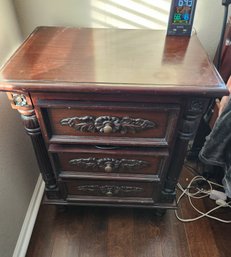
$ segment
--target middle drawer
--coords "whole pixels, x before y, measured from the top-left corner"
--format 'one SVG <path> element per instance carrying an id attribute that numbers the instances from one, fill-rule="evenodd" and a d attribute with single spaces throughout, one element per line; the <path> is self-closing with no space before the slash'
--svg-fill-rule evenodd
<path id="1" fill-rule="evenodd" d="M 51 144 L 49 147 L 49 151 L 56 170 L 57 175 L 64 178 L 88 175 L 92 175 L 119 174 L 139 174 L 154 175 L 157 179 L 164 168 L 166 158 L 168 157 L 168 151 L 163 149 L 158 150 L 154 149 L 140 148 L 136 149 L 124 148 L 111 149 L 107 147 L 105 149 L 94 147 L 78 147 L 71 145 L 66 146 L 62 145 Z"/>

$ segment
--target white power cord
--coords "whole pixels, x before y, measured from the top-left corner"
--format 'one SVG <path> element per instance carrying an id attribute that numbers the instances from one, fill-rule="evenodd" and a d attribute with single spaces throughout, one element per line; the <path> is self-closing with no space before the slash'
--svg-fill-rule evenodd
<path id="1" fill-rule="evenodd" d="M 212 194 L 213 194 L 213 185 L 219 186 L 220 187 L 224 187 L 221 185 L 208 180 L 201 176 L 195 176 L 190 182 L 185 190 L 178 182 L 177 186 L 182 192 L 178 199 L 177 200 L 177 204 L 179 204 L 181 200 L 184 196 L 187 196 L 190 204 L 195 211 L 200 214 L 199 216 L 192 218 L 185 219 L 180 217 L 179 216 L 177 210 L 175 210 L 175 214 L 178 219 L 183 222 L 190 222 L 198 220 L 204 217 L 206 217 L 225 223 L 231 223 L 231 220 L 225 220 L 209 214 L 213 212 L 215 212 L 214 211 L 223 207 L 227 207 L 231 208 L 231 202 L 226 202 L 226 201 L 222 199 L 218 199 L 216 200 L 217 206 L 214 208 L 205 213 L 201 211 L 193 204 L 192 199 L 198 199 L 208 197 Z M 204 190 L 197 187 L 193 186 L 193 183 L 198 182 L 203 181 L 207 183 L 209 187 L 209 190 Z M 193 189 L 197 191 L 193 192 L 189 191 Z"/>

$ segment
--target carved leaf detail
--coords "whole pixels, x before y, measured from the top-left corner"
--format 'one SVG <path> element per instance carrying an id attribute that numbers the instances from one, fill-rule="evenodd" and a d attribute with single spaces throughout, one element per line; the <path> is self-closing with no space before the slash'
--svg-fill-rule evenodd
<path id="1" fill-rule="evenodd" d="M 78 167 L 86 169 L 101 170 L 105 170 L 105 169 L 108 165 L 111 167 L 112 171 L 119 171 L 117 170 L 127 171 L 140 169 L 145 167 L 150 166 L 150 163 L 146 161 L 141 160 L 123 159 L 103 158 L 95 158 L 89 157 L 91 158 L 85 158 L 73 159 L 69 161 L 69 164 L 78 166 Z"/>
<path id="2" fill-rule="evenodd" d="M 152 128 L 156 127 L 156 123 L 147 120 L 141 119 L 132 119 L 128 117 L 123 117 L 121 121 L 121 133 L 125 134 L 126 133 L 130 132 L 135 133 L 143 130 Z"/>
<path id="3" fill-rule="evenodd" d="M 111 132 L 114 133 L 118 132 L 122 134 L 131 133 L 137 133 L 137 132 L 157 127 L 157 123 L 147 120 L 139 118 L 122 117 L 122 118 L 118 117 L 104 116 L 97 117 L 91 116 L 85 116 L 81 117 L 75 117 L 65 118 L 59 121 L 62 126 L 68 126 L 78 131 L 85 132 L 98 132 L 102 133 L 106 132 L 104 130 L 105 126 L 110 126 L 111 128 Z"/>
<path id="4" fill-rule="evenodd" d="M 104 194 L 109 195 L 114 195 L 120 193 L 130 193 L 132 192 L 136 193 L 144 191 L 144 189 L 140 187 L 134 186 L 129 186 L 121 185 L 123 186 L 107 185 L 81 185 L 83 186 L 78 186 L 78 190 L 81 191 L 88 192 L 92 192 Z"/>
<path id="5" fill-rule="evenodd" d="M 94 117 L 90 116 L 85 116 L 83 117 L 75 117 L 67 118 L 63 119 L 60 121 L 61 125 L 66 126 L 68 126 L 75 129 L 76 130 L 83 132 L 95 132 L 96 130 L 95 125 L 95 121 Z"/>

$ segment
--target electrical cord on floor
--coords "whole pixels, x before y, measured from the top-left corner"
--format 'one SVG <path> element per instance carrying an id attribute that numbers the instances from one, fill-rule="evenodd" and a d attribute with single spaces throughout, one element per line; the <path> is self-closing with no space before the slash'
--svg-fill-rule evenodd
<path id="1" fill-rule="evenodd" d="M 199 199 L 207 197 L 214 197 L 214 193 L 215 192 L 213 191 L 222 193 L 213 189 L 213 186 L 220 187 L 224 187 L 221 185 L 208 180 L 201 176 L 195 176 L 189 183 L 187 187 L 184 189 L 180 184 L 180 183 L 177 184 L 178 188 L 182 191 L 181 195 L 179 196 L 177 200 L 177 204 L 179 204 L 181 200 L 184 196 L 187 196 L 190 204 L 195 211 L 200 214 L 199 216 L 192 218 L 187 218 L 189 219 L 179 217 L 177 210 L 175 210 L 175 214 L 178 220 L 182 221 L 183 222 L 190 222 L 198 220 L 204 217 L 206 217 L 225 223 L 231 223 L 231 220 L 227 220 L 221 219 L 215 216 L 211 215 L 212 212 L 219 209 L 224 207 L 228 207 L 231 208 L 231 201 L 227 202 L 223 199 L 219 199 L 219 193 L 218 193 L 218 197 L 216 194 L 215 197 L 217 198 L 211 198 L 214 199 L 218 198 L 216 201 L 217 206 L 213 208 L 207 212 L 203 212 L 201 211 L 193 204 L 192 199 Z M 202 189 L 197 186 L 192 186 L 197 182 L 202 182 L 202 181 L 207 183 L 209 189 L 207 190 Z M 194 190 L 194 192 L 191 191 Z"/>

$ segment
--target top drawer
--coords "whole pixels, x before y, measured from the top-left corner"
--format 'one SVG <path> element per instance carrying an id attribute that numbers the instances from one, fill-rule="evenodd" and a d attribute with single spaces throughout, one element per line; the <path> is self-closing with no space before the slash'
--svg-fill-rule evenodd
<path id="1" fill-rule="evenodd" d="M 169 144 L 173 136 L 177 122 L 179 111 L 179 105 L 158 104 L 122 103 L 98 103 L 75 101 L 41 101 L 37 109 L 39 114 L 40 121 L 43 125 L 45 132 L 44 134 L 48 141 L 55 143 L 67 143 L 121 145 L 161 146 L 165 146 Z"/>

